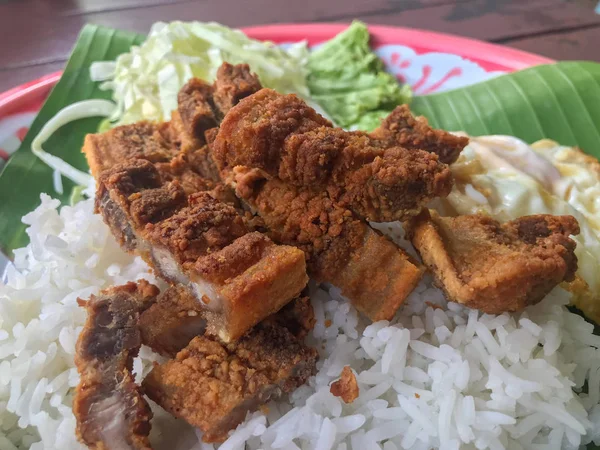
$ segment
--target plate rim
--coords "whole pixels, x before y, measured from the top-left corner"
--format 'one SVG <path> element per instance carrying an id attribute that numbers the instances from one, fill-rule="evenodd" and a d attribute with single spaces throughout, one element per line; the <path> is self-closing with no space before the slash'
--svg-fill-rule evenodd
<path id="1" fill-rule="evenodd" d="M 389 44 L 401 32 L 403 45 L 421 48 L 423 42 L 436 41 L 436 52 L 454 54 L 467 59 L 474 59 L 488 62 L 495 65 L 502 65 L 513 70 L 518 70 L 537 65 L 557 62 L 555 60 L 520 50 L 475 39 L 463 37 L 451 34 L 407 27 L 367 24 L 375 45 L 382 45 Z M 287 23 L 260 25 L 239 28 L 256 40 L 273 40 L 274 35 L 278 36 L 278 41 L 296 41 L 305 40 L 311 43 L 317 43 L 330 38 L 349 26 L 349 23 L 340 23 L 321 22 L 317 23 Z M 61 77 L 63 71 L 57 71 L 14 87 L 0 94 L 0 118 L 4 117 L 28 102 L 35 97 L 46 95 Z"/>

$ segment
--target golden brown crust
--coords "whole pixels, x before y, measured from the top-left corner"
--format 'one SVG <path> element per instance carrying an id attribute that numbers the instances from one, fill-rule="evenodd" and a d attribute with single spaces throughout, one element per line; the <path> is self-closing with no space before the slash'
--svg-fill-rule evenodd
<path id="1" fill-rule="evenodd" d="M 214 86 L 214 102 L 223 116 L 242 99 L 260 90 L 262 87 L 256 75 L 251 73 L 248 64 L 231 65 L 225 61 L 218 69 Z"/>
<path id="2" fill-rule="evenodd" d="M 434 129 L 430 127 L 426 118 L 413 116 L 408 105 L 399 105 L 383 121 L 380 127 L 372 132 L 371 136 L 390 145 L 394 145 L 413 150 L 424 150 L 438 155 L 440 161 L 447 164 L 451 164 L 455 162 L 463 149 L 469 142 L 468 138 L 456 136 L 444 130 Z"/>
<path id="3" fill-rule="evenodd" d="M 213 101 L 213 97 L 214 91 L 213 87 L 204 81 L 197 78 L 192 78 L 181 88 L 178 94 L 178 111 L 184 131 L 187 135 L 196 137 L 200 142 L 205 143 L 203 137 L 206 130 L 216 127 L 220 118 Z"/>
<path id="4" fill-rule="evenodd" d="M 261 320 L 277 311 L 301 292 L 308 280 L 303 252 L 295 247 L 276 245 L 264 235 L 252 231 L 234 208 L 215 199 L 207 191 L 186 196 L 176 180 L 161 186 L 161 180 L 155 167 L 146 160 L 135 160 L 130 163 L 118 165 L 104 172 L 100 178 L 97 193 L 96 207 L 126 250 L 138 252 L 160 276 L 173 284 L 181 283 L 187 286 L 207 309 L 208 330 L 226 340 L 235 340 Z"/>
<path id="5" fill-rule="evenodd" d="M 100 134 L 87 134 L 82 151 L 85 153 L 92 175 L 96 178 L 105 170 L 115 165 L 131 159 L 144 159 L 153 163 L 162 162 L 167 162 L 178 152 L 167 139 L 168 135 L 164 124 L 155 124 L 147 122 L 139 122 L 135 124 L 120 126 Z"/>
<path id="6" fill-rule="evenodd" d="M 216 200 L 207 193 L 201 192 L 189 196 L 187 200 L 188 205 L 178 210 L 158 223 L 149 223 L 143 231 L 145 238 L 154 244 L 167 248 L 179 263 L 184 266 L 193 265 L 199 258 L 222 249 L 238 238 L 248 233 L 242 217 L 230 206 Z M 168 185 L 161 190 L 170 189 Z"/>
<path id="7" fill-rule="evenodd" d="M 135 382 L 131 371 L 134 358 L 139 351 L 141 340 L 137 327 L 140 314 L 152 304 L 158 292 L 157 288 L 144 281 L 105 289 L 100 295 L 91 297 L 87 302 L 80 301 L 81 305 L 86 307 L 88 314 L 86 323 L 77 341 L 75 363 L 81 378 L 74 397 L 73 410 L 77 423 L 77 434 L 80 441 L 92 449 L 108 449 L 120 444 L 128 448 L 142 450 L 151 449 L 148 438 L 152 413 Z"/>
<path id="8" fill-rule="evenodd" d="M 142 342 L 163 356 L 173 357 L 181 350 L 186 347 L 193 338 L 204 333 L 206 326 L 206 320 L 203 314 L 203 309 L 196 298 L 184 287 L 180 285 L 170 287 L 160 295 L 152 306 L 141 314 L 139 321 L 139 326 Z"/>
<path id="9" fill-rule="evenodd" d="M 308 297 L 299 297 L 286 305 L 277 313 L 264 320 L 274 320 L 278 324 L 286 328 L 298 339 L 303 340 L 314 327 L 316 320 L 313 308 Z"/>
<path id="10" fill-rule="evenodd" d="M 373 320 L 391 319 L 401 304 L 414 288 L 422 276 L 422 269 L 403 251 L 390 241 L 373 230 L 364 222 L 356 218 L 353 213 L 330 199 L 327 192 L 315 192 L 292 186 L 277 179 L 266 179 L 259 170 L 237 167 L 231 176 L 238 195 L 261 216 L 270 236 L 275 242 L 298 247 L 305 252 L 309 274 L 318 281 L 327 281 L 342 289 L 343 294 L 348 297 L 356 308 Z"/>
<path id="11" fill-rule="evenodd" d="M 270 399 L 279 397 L 283 393 L 290 392 L 305 382 L 316 370 L 317 353 L 300 342 L 285 328 L 271 322 L 258 325 L 236 343 L 227 345 L 205 336 L 195 337 L 187 347 L 177 354 L 176 358 L 162 365 L 156 365 L 143 382 L 144 389 L 148 396 L 174 415 L 203 430 L 205 442 L 218 442 L 225 439 L 228 431 L 236 426 L 244 419 L 247 412 L 255 410 Z"/>
<path id="12" fill-rule="evenodd" d="M 410 238 L 426 264 L 451 300 L 488 313 L 498 314 L 507 311 L 516 311 L 538 302 L 560 282 L 572 280 L 577 269 L 577 259 L 574 253 L 575 243 L 568 235 L 580 233 L 577 221 L 571 216 L 554 216 L 546 215 L 526 216 L 502 225 L 488 216 L 475 215 L 450 218 L 425 212 L 408 225 Z"/>
<path id="13" fill-rule="evenodd" d="M 270 89 L 263 89 L 243 100 L 227 113 L 227 117 L 222 121 L 217 138 L 213 144 L 213 156 L 220 170 L 224 170 L 239 165 L 259 168 L 276 175 L 279 166 L 280 156 L 286 137 L 295 133 L 302 133 L 323 126 L 331 127 L 331 123 L 320 115 L 295 95 L 283 96 Z M 245 151 L 237 147 L 240 143 L 244 145 Z"/>
<path id="14" fill-rule="evenodd" d="M 206 330 L 206 313 L 197 300 L 185 287 L 180 285 L 170 287 L 160 295 L 152 306 L 141 314 L 139 324 L 142 342 L 163 356 L 174 358 L 178 352 L 185 348 L 193 338 L 204 334 Z M 308 297 L 298 297 L 287 304 L 279 311 L 265 319 L 263 323 L 271 323 L 285 328 L 301 342 L 314 327 L 316 321 L 313 308 Z"/>
<path id="15" fill-rule="evenodd" d="M 341 397 L 346 404 L 351 403 L 359 396 L 359 389 L 356 378 L 350 366 L 345 366 L 342 371 L 340 379 L 334 382 L 330 387 L 331 394 L 338 397 Z"/>
<path id="16" fill-rule="evenodd" d="M 268 89 L 264 89 L 243 100 L 225 116 L 212 147 L 215 161 L 222 172 L 239 165 L 262 170 L 271 177 L 276 177 L 289 184 L 317 191 L 327 190 L 333 200 L 348 207 L 367 220 L 380 221 L 396 220 L 417 214 L 425 203 L 436 197 L 449 195 L 452 185 L 451 172 L 447 166 L 439 162 L 437 156 L 425 151 L 409 150 L 396 146 L 386 147 L 363 132 L 348 132 L 334 127 L 299 98 L 293 95 L 284 96 Z"/>

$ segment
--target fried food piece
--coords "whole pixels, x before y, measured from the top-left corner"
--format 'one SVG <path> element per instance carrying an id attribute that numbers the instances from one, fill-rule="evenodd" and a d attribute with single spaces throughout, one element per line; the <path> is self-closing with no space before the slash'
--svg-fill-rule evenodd
<path id="1" fill-rule="evenodd" d="M 295 246 L 305 251 L 309 275 L 320 282 L 327 281 L 339 287 L 357 309 L 373 320 L 390 320 L 404 300 L 418 283 L 422 275 L 422 268 L 392 242 L 372 229 L 349 210 L 332 201 L 326 192 L 315 192 L 292 186 L 277 179 L 266 179 L 261 170 L 238 167 L 232 171 L 231 179 L 236 188 L 236 194 L 248 205 L 259 214 L 268 230 L 269 236 L 277 243 Z"/>
<path id="2" fill-rule="evenodd" d="M 197 193 L 187 197 L 177 181 L 163 185 L 157 170 L 152 164 L 144 160 L 135 160 L 127 164 L 118 165 L 103 173 L 99 179 L 96 197 L 96 211 L 100 213 L 124 249 L 141 255 L 161 277 L 172 283 L 184 286 L 195 296 L 205 312 L 208 323 L 208 330 L 227 342 L 236 339 L 261 320 L 278 310 L 301 292 L 308 280 L 303 252 L 295 247 L 276 245 L 263 234 L 251 231 L 234 208 L 216 200 L 207 193 Z"/>
<path id="3" fill-rule="evenodd" d="M 256 75 L 251 73 L 248 64 L 231 65 L 225 61 L 218 69 L 214 86 L 214 102 L 223 116 L 243 99 L 259 91 L 262 87 Z"/>
<path id="4" fill-rule="evenodd" d="M 385 221 L 400 220 L 419 213 L 423 205 L 436 197 L 449 195 L 452 185 L 452 177 L 448 167 L 438 161 L 437 156 L 426 151 L 410 150 L 396 146 L 386 148 L 363 132 L 348 132 L 335 127 L 295 95 L 281 95 L 270 89 L 264 89 L 239 102 L 224 118 L 212 147 L 214 159 L 221 173 L 239 165 L 262 170 L 271 177 L 276 177 L 289 184 L 314 190 L 327 190 L 332 199 L 348 207 L 363 218 L 373 221 Z"/>
<path id="5" fill-rule="evenodd" d="M 313 308 L 308 297 L 304 296 L 291 301 L 278 312 L 264 320 L 273 321 L 277 324 L 284 327 L 298 339 L 303 340 L 314 327 L 316 320 Z"/>
<path id="6" fill-rule="evenodd" d="M 577 259 L 574 253 L 576 243 L 568 236 L 579 234 L 579 225 L 573 216 L 532 215 L 501 224 L 488 216 L 478 215 L 452 217 L 441 217 L 436 213 L 426 211 L 409 224 L 408 233 L 412 242 L 439 285 L 446 293 L 449 300 L 492 314 L 520 310 L 541 300 L 560 282 L 573 280 L 577 267 Z"/>
<path id="7" fill-rule="evenodd" d="M 346 404 L 351 403 L 359 396 L 359 389 L 356 378 L 350 366 L 345 366 L 342 371 L 340 379 L 334 382 L 330 387 L 330 391 L 334 396 L 341 397 Z"/>
<path id="8" fill-rule="evenodd" d="M 456 136 L 444 130 L 434 129 L 430 127 L 425 117 L 414 117 L 407 105 L 399 105 L 382 122 L 381 126 L 371 133 L 371 137 L 393 146 L 399 146 L 413 150 L 424 150 L 438 155 L 440 161 L 446 164 L 451 164 L 455 162 L 463 149 L 469 142 L 468 138 Z"/>
<path id="9" fill-rule="evenodd" d="M 204 333 L 206 329 L 206 320 L 204 316 L 203 309 L 196 298 L 184 286 L 172 286 L 162 293 L 151 307 L 143 312 L 139 320 L 139 325 L 142 342 L 156 352 L 168 357 L 173 357 L 181 350 L 186 347 L 193 338 Z"/>
<path id="10" fill-rule="evenodd" d="M 157 288 L 144 281 L 106 289 L 98 296 L 92 295 L 89 301 L 79 303 L 87 309 L 88 317 L 84 327 L 77 341 L 75 361 L 81 380 L 76 390 L 73 405 L 73 410 L 77 423 L 77 435 L 79 440 L 90 448 L 99 450 L 119 448 L 134 449 L 151 449 L 148 437 L 150 432 L 152 413 L 140 390 L 135 384 L 132 372 L 133 359 L 138 353 L 141 343 L 140 334 L 137 327 L 140 314 L 152 304 L 158 292 Z"/>
<path id="11" fill-rule="evenodd" d="M 178 94 L 178 112 L 186 134 L 196 137 L 200 142 L 205 143 L 204 136 L 204 132 L 217 126 L 220 114 L 216 109 L 213 100 L 214 91 L 213 86 L 198 78 L 192 78 L 181 88 Z"/>
<path id="12" fill-rule="evenodd" d="M 159 296 L 156 301 L 148 310 L 144 311 L 139 320 L 139 326 L 143 343 L 162 355 L 173 358 L 183 349 L 187 346 L 194 337 L 205 334 L 206 322 L 204 311 L 199 305 L 196 299 L 186 288 L 179 286 L 172 286 Z M 287 304 L 278 312 L 264 319 L 264 323 L 271 322 L 286 329 L 299 340 L 303 340 L 314 327 L 315 321 L 314 311 L 308 297 L 298 297 Z"/>
<path id="13" fill-rule="evenodd" d="M 161 365 L 156 365 L 143 382 L 144 391 L 154 401 L 175 416 L 183 419 L 204 431 L 203 441 L 218 442 L 225 440 L 228 432 L 243 421 L 248 411 L 254 411 L 261 405 L 286 393 L 292 392 L 316 372 L 317 352 L 303 344 L 284 327 L 270 321 L 259 324 L 235 343 L 225 344 L 218 340 L 204 336 L 195 337 L 187 347 L 177 354 L 176 358 Z"/>
<path id="14" fill-rule="evenodd" d="M 162 163 L 169 162 L 177 153 L 177 149 L 171 146 L 169 124 L 155 124 L 143 121 L 134 124 L 116 127 L 107 132 L 96 134 L 87 134 L 82 150 L 86 156 L 92 175 L 96 178 L 105 170 L 117 164 L 133 159 L 144 159 L 154 163 Z"/>
<path id="15" fill-rule="evenodd" d="M 142 122 L 134 124 L 121 126 L 100 134 L 88 134 L 85 139 L 83 149 L 93 176 L 97 179 L 102 172 L 118 164 L 135 159 L 144 159 L 154 164 L 165 181 L 178 180 L 187 194 L 202 191 L 212 190 L 216 187 L 216 183 L 203 177 L 192 168 L 187 159 L 173 144 L 174 135 L 169 123 L 163 124 L 154 124 L 146 122 Z"/>
<path id="16" fill-rule="evenodd" d="M 220 181 L 219 174 L 206 143 L 213 141 L 216 134 L 218 124 L 226 113 L 242 99 L 260 90 L 261 86 L 256 76 L 251 73 L 248 64 L 242 64 L 234 66 L 225 62 L 218 69 L 215 82 L 212 86 L 201 80 L 194 78 L 184 85 L 178 95 L 178 110 L 173 112 L 172 116 L 171 125 L 177 140 L 177 144 L 190 167 L 204 178 L 217 182 Z"/>

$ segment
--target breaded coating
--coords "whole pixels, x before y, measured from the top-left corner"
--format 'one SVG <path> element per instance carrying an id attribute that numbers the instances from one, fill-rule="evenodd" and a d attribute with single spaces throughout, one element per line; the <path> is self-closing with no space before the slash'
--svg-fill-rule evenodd
<path id="1" fill-rule="evenodd" d="M 264 89 L 243 100 L 228 112 L 222 122 L 217 136 L 212 146 L 213 156 L 221 174 L 239 165 L 262 170 L 271 177 L 276 177 L 289 184 L 317 191 L 327 190 L 333 200 L 351 209 L 360 216 L 370 221 L 390 221 L 403 219 L 418 214 L 424 205 L 434 198 L 448 195 L 452 186 L 452 176 L 448 167 L 438 161 L 438 156 L 425 151 L 410 150 L 397 146 L 385 147 L 364 132 L 349 132 L 336 128 L 295 95 L 281 95 L 270 89 Z"/>
<path id="2" fill-rule="evenodd" d="M 196 299 L 184 286 L 172 286 L 160 295 L 152 306 L 147 310 L 143 312 L 139 320 L 142 342 L 156 352 L 164 356 L 173 358 L 190 343 L 192 339 L 205 333 L 206 323 L 205 312 Z M 298 297 L 287 304 L 278 312 L 264 319 L 264 323 L 271 322 L 276 325 L 284 327 L 299 340 L 303 340 L 314 327 L 315 321 L 314 311 L 308 297 Z"/>
<path id="3" fill-rule="evenodd" d="M 181 88 L 178 94 L 178 112 L 185 131 L 188 135 L 194 136 L 202 142 L 204 136 L 204 132 L 212 128 L 216 127 L 220 118 L 220 114 L 216 109 L 213 99 L 214 90 L 213 86 L 197 78 L 192 78 Z"/>
<path id="4" fill-rule="evenodd" d="M 203 440 L 207 442 L 219 442 L 225 440 L 228 432 L 244 420 L 247 412 L 256 410 L 259 406 L 286 393 L 292 392 L 316 372 L 317 351 L 307 347 L 283 326 L 269 321 L 259 324 L 235 343 L 225 344 L 218 340 L 204 336 L 195 337 L 187 347 L 177 354 L 176 358 L 161 365 L 156 365 L 143 382 L 144 391 L 153 400 L 172 414 L 201 429 L 204 433 Z"/>
<path id="5" fill-rule="evenodd" d="M 100 175 L 96 197 L 96 211 L 100 213 L 124 249 L 138 253 L 151 265 L 160 276 L 171 283 L 186 286 L 204 308 L 208 322 L 208 330 L 227 342 L 236 339 L 261 320 L 277 311 L 301 292 L 308 280 L 303 252 L 295 247 L 276 245 L 265 235 L 250 230 L 243 219 L 233 207 L 218 201 L 204 191 L 186 197 L 177 180 L 163 185 L 155 166 L 144 160 L 135 160 L 127 164 L 118 165 Z"/>
<path id="6" fill-rule="evenodd" d="M 251 73 L 248 64 L 231 65 L 225 61 L 218 69 L 214 86 L 214 103 L 220 111 L 223 116 L 228 113 L 230 109 L 236 105 L 243 99 L 259 91 L 262 87 L 256 75 Z"/>
<path id="7" fill-rule="evenodd" d="M 152 304 L 158 292 L 157 288 L 144 281 L 106 289 L 97 296 L 92 295 L 88 302 L 79 301 L 81 306 L 86 307 L 88 314 L 87 320 L 77 342 L 75 358 L 75 363 L 81 378 L 76 390 L 73 402 L 73 410 L 77 423 L 76 431 L 79 440 L 90 448 L 100 450 L 117 449 L 150 449 L 149 436 L 151 425 L 152 412 L 135 382 L 132 373 L 133 358 L 137 355 L 141 344 L 141 340 L 137 325 L 140 314 Z"/>
<path id="8" fill-rule="evenodd" d="M 390 320 L 401 304 L 418 283 L 422 275 L 421 267 L 392 242 L 372 229 L 349 210 L 332 201 L 326 192 L 316 192 L 292 186 L 277 179 L 266 179 L 261 170 L 236 167 L 231 177 L 236 188 L 236 194 L 248 205 L 259 214 L 267 229 L 270 237 L 277 243 L 295 246 L 305 251 L 309 275 L 320 282 L 327 281 L 339 287 L 357 309 L 373 320 Z"/>
<path id="9" fill-rule="evenodd" d="M 82 150 L 86 156 L 92 175 L 96 178 L 105 170 L 115 165 L 131 159 L 144 159 L 153 163 L 168 162 L 176 155 L 177 151 L 170 143 L 169 136 L 168 124 L 155 124 L 147 122 L 139 122 L 135 124 L 116 127 L 106 132 L 97 134 L 87 134 Z"/>
<path id="10" fill-rule="evenodd" d="M 172 286 L 162 293 L 151 307 L 143 312 L 139 320 L 139 325 L 142 342 L 156 352 L 164 356 L 173 357 L 181 350 L 186 347 L 193 338 L 204 333 L 206 329 L 206 320 L 203 314 L 203 309 L 196 298 L 184 286 Z"/>
<path id="11" fill-rule="evenodd" d="M 488 216 L 478 215 L 451 217 L 440 217 L 436 212 L 425 212 L 408 224 L 408 233 L 413 244 L 434 276 L 438 285 L 444 290 L 449 300 L 492 314 L 498 314 L 508 311 L 517 311 L 540 301 L 560 282 L 573 280 L 577 267 L 577 259 L 574 253 L 576 243 L 568 236 L 579 234 L 579 225 L 573 216 L 532 215 L 501 224 Z"/>
<path id="12" fill-rule="evenodd" d="M 185 193 L 189 194 L 202 191 L 215 191 L 219 196 L 227 191 L 216 175 L 216 169 L 211 157 L 207 155 L 208 147 L 204 146 L 197 149 L 186 151 L 181 150 L 181 142 L 187 135 L 181 132 L 174 126 L 175 122 L 160 124 L 153 124 L 144 122 L 117 127 L 104 133 L 87 135 L 83 149 L 94 177 L 98 178 L 103 171 L 111 168 L 118 164 L 137 159 L 143 159 L 153 163 L 159 172 L 163 181 L 179 181 Z M 229 199 L 233 198 L 234 194 L 227 194 Z M 213 165 L 205 168 L 205 164 Z"/>
<path id="13" fill-rule="evenodd" d="M 359 396 L 359 389 L 356 378 L 350 366 L 345 366 L 342 371 L 340 379 L 331 384 L 330 389 L 331 394 L 338 397 L 341 397 L 346 404 L 351 403 Z"/>
<path id="14" fill-rule="evenodd" d="M 313 308 L 308 297 L 304 296 L 291 301 L 278 312 L 269 317 L 264 321 L 273 321 L 277 324 L 284 327 L 298 339 L 303 340 L 314 327 L 316 320 Z"/>
<path id="15" fill-rule="evenodd" d="M 178 95 L 178 110 L 173 112 L 170 128 L 173 132 L 175 142 L 185 157 L 187 163 L 193 170 L 204 178 L 216 182 L 220 181 L 219 174 L 206 143 L 212 141 L 216 135 L 218 123 L 228 111 L 242 99 L 260 90 L 261 86 L 256 76 L 251 73 L 247 63 L 234 66 L 224 62 L 218 70 L 215 81 L 212 86 L 201 80 L 194 78 L 184 85 Z"/>
<path id="16" fill-rule="evenodd" d="M 463 149 L 469 142 L 468 138 L 456 136 L 446 131 L 430 127 L 426 118 L 422 116 L 414 117 L 407 105 L 399 105 L 382 122 L 381 126 L 371 133 L 372 137 L 390 145 L 395 145 L 414 150 L 424 150 L 438 155 L 440 161 L 446 164 L 451 164 L 455 162 Z"/>

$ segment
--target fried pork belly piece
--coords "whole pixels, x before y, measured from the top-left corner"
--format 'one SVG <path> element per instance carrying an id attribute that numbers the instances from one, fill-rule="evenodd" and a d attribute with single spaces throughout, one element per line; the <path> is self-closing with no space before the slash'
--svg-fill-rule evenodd
<path id="1" fill-rule="evenodd" d="M 214 86 L 214 102 L 223 116 L 243 99 L 263 89 L 256 75 L 251 73 L 248 64 L 231 65 L 225 61 L 218 69 Z"/>
<path id="2" fill-rule="evenodd" d="M 138 322 L 139 315 L 152 304 L 158 292 L 157 288 L 144 281 L 106 289 L 100 295 L 91 297 L 89 301 L 80 303 L 88 311 L 88 318 L 77 342 L 75 358 L 75 363 L 81 378 L 74 397 L 73 410 L 77 423 L 76 432 L 80 441 L 91 449 L 151 449 L 148 438 L 152 413 L 135 382 L 132 373 L 133 358 L 137 355 L 141 344 Z"/>
<path id="3" fill-rule="evenodd" d="M 217 136 L 212 146 L 213 156 L 221 173 L 238 165 L 260 169 L 269 175 L 295 186 L 328 191 L 331 198 L 350 208 L 365 219 L 373 221 L 389 221 L 403 219 L 419 213 L 423 205 L 436 197 L 449 195 L 452 185 L 452 177 L 448 166 L 439 162 L 437 156 L 426 151 L 410 150 L 397 146 L 386 147 L 363 132 L 348 132 L 334 127 L 296 95 L 282 95 L 270 89 L 263 89 L 242 101 L 228 112 L 222 122 Z"/>
<path id="4" fill-rule="evenodd" d="M 424 150 L 438 155 L 440 161 L 446 164 L 451 164 L 455 162 L 463 149 L 469 142 L 468 138 L 456 136 L 444 130 L 434 129 L 430 127 L 425 117 L 414 117 L 407 105 L 400 105 L 395 108 L 376 130 L 371 133 L 372 137 L 393 146 L 395 145 L 414 150 Z"/>
<path id="5" fill-rule="evenodd" d="M 238 167 L 232 171 L 233 182 L 236 187 L 236 193 L 248 206 L 259 214 L 274 241 L 283 244 L 296 246 L 306 253 L 308 274 L 320 282 L 327 281 L 337 286 L 356 308 L 372 320 L 389 320 L 418 283 L 422 275 L 421 267 L 392 242 L 371 228 L 350 211 L 331 200 L 327 192 L 315 192 L 292 186 L 277 179 L 266 179 L 261 170 Z"/>
<path id="6" fill-rule="evenodd" d="M 234 340 L 267 316 L 277 311 L 300 293 L 308 281 L 303 252 L 297 248 L 275 244 L 263 234 L 251 231 L 234 208 L 213 198 L 207 193 L 197 193 L 187 197 L 178 182 L 163 184 L 156 168 L 146 160 L 135 160 L 127 164 L 118 165 L 100 175 L 96 197 L 96 211 L 100 213 L 124 249 L 141 255 L 161 277 L 172 283 L 187 287 L 204 309 L 208 322 L 208 330 L 226 341 Z"/>
<path id="7" fill-rule="evenodd" d="M 116 127 L 106 132 L 97 134 L 87 134 L 82 150 L 86 156 L 92 175 L 96 178 L 105 170 L 125 161 L 133 159 L 144 159 L 154 163 L 168 163 L 177 153 L 177 149 L 171 145 L 170 138 L 169 124 L 155 124 L 147 122 L 139 122 L 135 124 Z"/>
<path id="8" fill-rule="evenodd" d="M 208 130 L 217 126 L 220 119 L 221 114 L 216 108 L 213 100 L 214 90 L 213 86 L 198 78 L 192 78 L 181 88 L 178 94 L 178 112 L 183 128 L 184 134 L 195 137 L 200 145 L 205 144 L 204 133 Z"/>
<path id="9" fill-rule="evenodd" d="M 266 321 L 259 324 L 235 343 L 226 344 L 216 339 L 205 336 L 195 337 L 187 347 L 177 354 L 176 358 L 161 365 L 156 365 L 143 382 L 144 391 L 154 401 L 175 416 L 183 419 L 204 431 L 203 441 L 216 442 L 225 440 L 228 432 L 244 420 L 247 412 L 256 410 L 261 405 L 286 393 L 292 392 L 316 372 L 317 351 L 307 347 L 286 328 L 273 321 Z"/>
<path id="10" fill-rule="evenodd" d="M 280 311 L 264 320 L 273 321 L 277 324 L 284 327 L 299 340 L 303 340 L 314 327 L 316 320 L 313 308 L 308 297 L 304 296 L 293 300 L 286 305 Z"/>
<path id="11" fill-rule="evenodd" d="M 117 127 L 104 133 L 87 135 L 82 149 L 85 154 L 93 176 L 97 179 L 102 172 L 118 164 L 137 159 L 146 160 L 154 164 L 161 175 L 164 181 L 178 180 L 187 194 L 218 189 L 217 196 L 222 192 L 222 185 L 198 172 L 196 165 L 190 162 L 191 156 L 177 149 L 178 133 L 174 131 L 170 123 L 158 124 L 153 124 L 146 122 L 142 122 L 134 124 Z"/>
<path id="12" fill-rule="evenodd" d="M 156 352 L 164 356 L 173 358 L 190 343 L 195 336 L 203 335 L 206 329 L 206 321 L 203 308 L 199 306 L 197 300 L 186 288 L 179 286 L 174 286 L 169 288 L 159 296 L 154 304 L 140 316 L 139 324 L 142 342 Z M 271 322 L 279 326 L 283 326 L 298 339 L 303 340 L 313 328 L 316 320 L 312 306 L 308 297 L 298 297 L 287 304 L 278 312 L 266 318 L 263 322 Z"/>
<path id="13" fill-rule="evenodd" d="M 577 267 L 577 259 L 574 253 L 576 243 L 568 236 L 579 234 L 579 225 L 573 216 L 532 215 L 501 224 L 488 216 L 478 215 L 452 217 L 441 217 L 436 213 L 426 211 L 409 224 L 408 233 L 412 242 L 439 285 L 446 293 L 450 300 L 487 313 L 498 314 L 507 311 L 516 311 L 538 302 L 561 282 L 573 280 Z"/>
<path id="14" fill-rule="evenodd" d="M 194 295 L 186 288 L 182 286 L 172 286 L 162 293 L 151 307 L 143 312 L 139 320 L 139 325 L 142 342 L 156 352 L 168 357 L 173 357 L 181 350 L 186 347 L 193 338 L 204 333 L 206 329 L 206 322 L 203 309 Z"/>
<path id="15" fill-rule="evenodd" d="M 190 166 L 203 177 L 216 182 L 220 181 L 219 173 L 206 144 L 212 142 L 216 136 L 218 124 L 226 113 L 242 99 L 260 90 L 261 86 L 256 76 L 251 73 L 247 63 L 234 66 L 224 62 L 217 71 L 216 80 L 212 86 L 199 79 L 191 79 L 180 91 L 178 95 L 178 110 L 173 112 L 171 126 L 178 140 L 178 145 Z"/>

